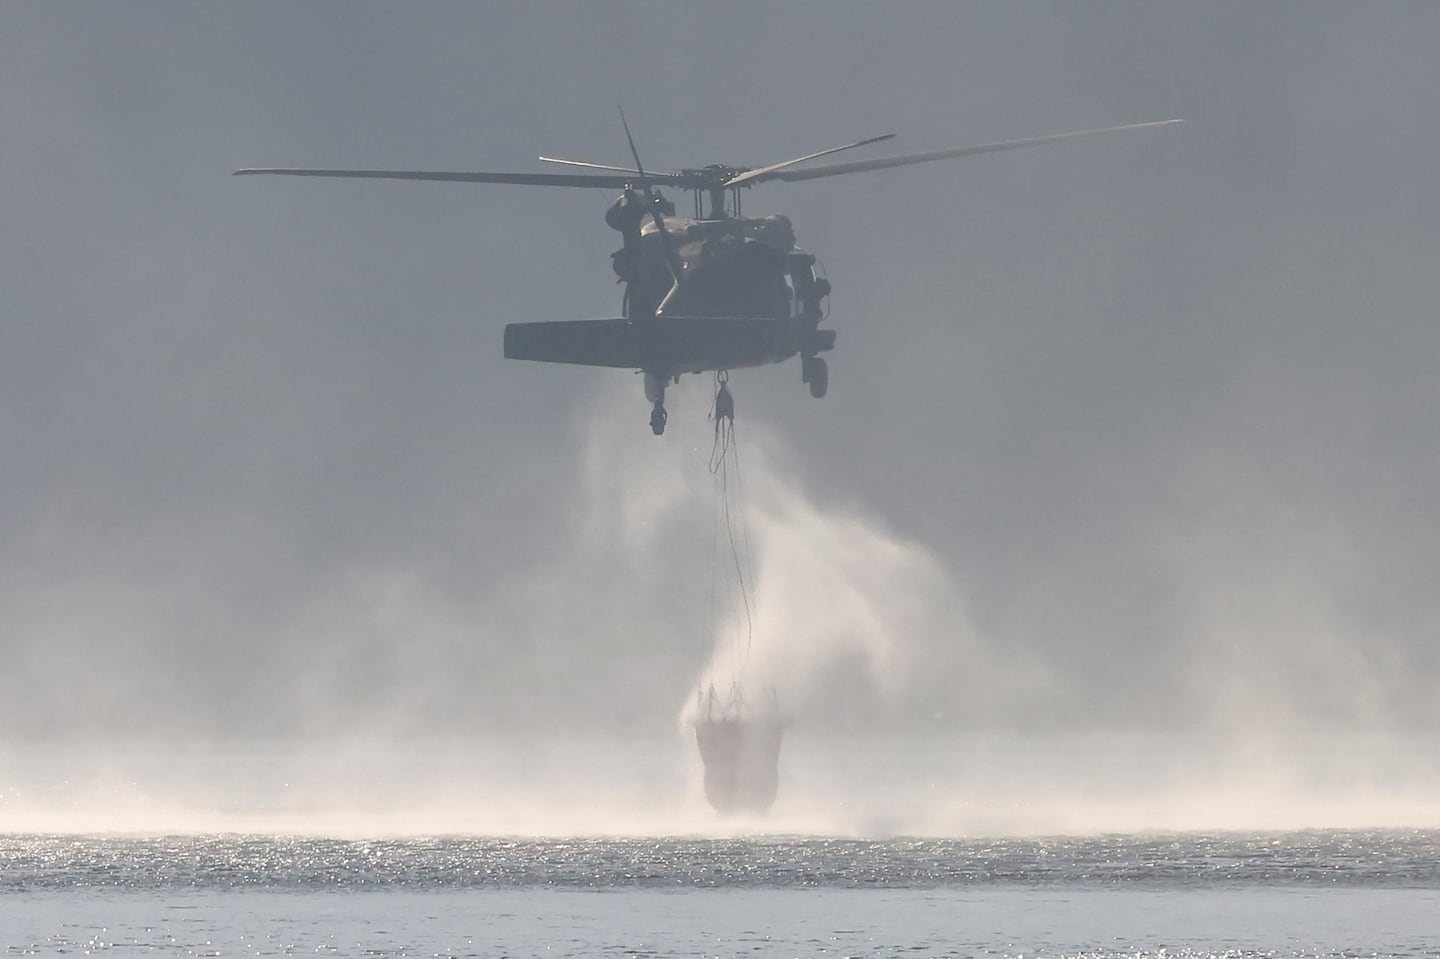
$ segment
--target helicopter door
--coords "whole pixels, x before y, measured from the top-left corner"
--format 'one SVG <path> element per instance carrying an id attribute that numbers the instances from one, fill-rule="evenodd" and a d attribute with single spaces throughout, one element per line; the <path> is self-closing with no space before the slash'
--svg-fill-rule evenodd
<path id="1" fill-rule="evenodd" d="M 791 317 L 819 318 L 819 300 L 825 294 L 818 289 L 819 282 L 814 273 L 815 256 L 805 253 L 793 253 L 789 256 L 785 278 L 787 286 L 791 291 Z"/>
<path id="2" fill-rule="evenodd" d="M 791 319 L 798 318 L 803 312 L 803 302 L 792 275 L 788 271 L 784 275 L 784 281 L 787 292 L 788 306 L 787 314 Z"/>

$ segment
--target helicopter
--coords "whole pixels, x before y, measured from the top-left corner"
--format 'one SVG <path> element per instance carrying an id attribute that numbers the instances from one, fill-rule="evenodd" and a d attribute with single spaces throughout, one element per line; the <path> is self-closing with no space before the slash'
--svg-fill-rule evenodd
<path id="1" fill-rule="evenodd" d="M 652 432 L 660 436 L 666 427 L 665 388 L 687 373 L 717 372 L 783 362 L 798 354 L 802 381 L 817 400 L 828 392 L 829 370 L 823 354 L 834 349 L 837 331 L 821 328 L 832 287 L 811 253 L 799 248 L 791 221 L 781 214 L 742 216 L 742 191 L 769 181 L 793 182 L 904 166 L 1108 134 L 1149 130 L 1184 122 L 1171 119 L 807 167 L 812 160 L 894 139 L 894 133 L 876 136 L 761 167 L 716 164 L 670 172 L 646 171 L 621 110 L 633 167 L 542 156 L 538 160 L 571 168 L 566 173 L 515 173 L 303 168 L 244 168 L 234 174 L 443 181 L 553 187 L 618 189 L 623 191 L 605 213 L 605 223 L 622 235 L 622 248 L 612 254 L 612 268 L 625 289 L 618 318 L 509 323 L 504 330 L 505 358 L 626 369 L 642 373 Z M 660 187 L 692 193 L 693 217 L 679 217 Z"/>

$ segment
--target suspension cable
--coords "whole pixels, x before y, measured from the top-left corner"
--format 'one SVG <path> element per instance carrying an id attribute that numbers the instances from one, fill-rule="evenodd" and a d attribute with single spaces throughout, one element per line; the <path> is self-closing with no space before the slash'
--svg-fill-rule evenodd
<path id="1" fill-rule="evenodd" d="M 748 523 L 745 514 L 737 448 L 734 437 L 734 403 L 728 389 L 728 371 L 718 371 L 715 378 L 716 392 L 710 415 L 715 430 L 709 467 L 717 481 L 721 516 L 745 616 L 746 626 L 743 650 L 737 648 L 747 659 L 753 642 L 754 616 L 749 590 L 754 578 Z M 732 496 L 730 474 L 735 473 L 735 490 Z M 741 536 L 736 540 L 737 511 Z"/>

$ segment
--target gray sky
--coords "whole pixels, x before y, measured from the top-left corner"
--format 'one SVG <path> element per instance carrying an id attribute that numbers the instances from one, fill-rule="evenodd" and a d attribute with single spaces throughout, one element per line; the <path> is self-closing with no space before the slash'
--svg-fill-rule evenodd
<path id="1" fill-rule="evenodd" d="M 1179 116 L 1185 127 L 809 183 L 763 185 L 746 195 L 746 213 L 786 212 L 834 282 L 830 397 L 810 400 L 794 363 L 733 376 L 758 551 L 759 653 L 805 718 L 898 729 L 1237 729 L 1259 723 L 1436 729 L 1440 452 L 1436 421 L 1440 115 L 1440 10 L 1429 4 L 593 4 L 6 3 L 0 10 L 0 210 L 0 645 L 8 737 L 291 737 L 354 729 L 462 737 L 514 730 L 627 732 L 671 724 L 711 655 L 708 383 L 696 377 L 672 399 L 672 430 L 655 440 L 635 376 L 503 361 L 505 322 L 611 315 L 619 308 L 601 192 L 450 185 L 230 179 L 241 165 L 314 165 L 532 170 L 538 153 L 624 161 L 615 104 L 624 104 L 648 167 L 765 163 L 888 131 L 897 153 Z"/>

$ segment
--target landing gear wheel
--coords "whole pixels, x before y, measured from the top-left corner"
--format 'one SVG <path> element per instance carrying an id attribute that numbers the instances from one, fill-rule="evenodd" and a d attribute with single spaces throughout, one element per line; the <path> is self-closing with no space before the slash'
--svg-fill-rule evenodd
<path id="1" fill-rule="evenodd" d="M 663 434 L 666 424 L 668 416 L 667 412 L 664 407 L 657 404 L 652 411 L 650 422 L 653 434 L 658 436 Z"/>
<path id="2" fill-rule="evenodd" d="M 804 379 L 808 382 L 811 395 L 815 398 L 822 398 L 826 395 L 828 388 L 828 366 L 825 360 L 819 357 L 810 357 L 805 362 Z"/>

